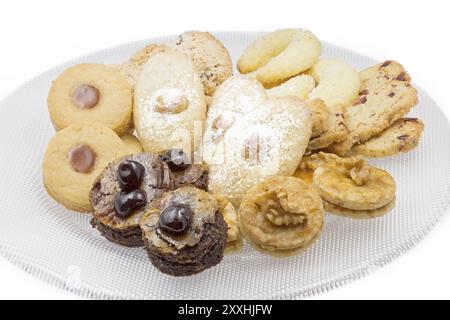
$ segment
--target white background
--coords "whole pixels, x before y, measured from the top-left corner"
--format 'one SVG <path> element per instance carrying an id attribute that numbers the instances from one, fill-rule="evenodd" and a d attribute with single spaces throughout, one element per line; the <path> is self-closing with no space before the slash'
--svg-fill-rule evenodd
<path id="1" fill-rule="evenodd" d="M 246 1 L 242 0 L 202 1 L 95 1 L 91 0 L 65 1 L 0 1 L 0 98 L 5 96 L 23 82 L 49 68 L 83 54 L 125 42 L 169 34 L 178 34 L 185 30 L 271 30 L 284 27 L 306 27 L 313 31 L 319 38 L 381 60 L 396 59 L 406 66 L 415 81 L 428 91 L 449 116 L 450 112 L 449 74 L 450 68 L 450 49 L 448 33 L 450 29 L 448 1 L 386 1 L 382 0 L 366 1 L 321 1 L 317 0 L 301 1 Z M 450 299 L 450 219 L 447 215 L 424 241 L 401 258 L 379 271 L 359 281 L 317 297 L 329 299 Z M 78 298 L 37 280 L 0 258 L 0 298 L 53 299 Z"/>

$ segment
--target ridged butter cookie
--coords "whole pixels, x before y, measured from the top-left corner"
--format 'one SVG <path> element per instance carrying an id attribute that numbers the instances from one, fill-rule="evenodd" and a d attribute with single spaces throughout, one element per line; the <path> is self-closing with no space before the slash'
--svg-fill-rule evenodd
<path id="1" fill-rule="evenodd" d="M 314 34 L 307 30 L 303 29 L 281 29 L 267 34 L 257 40 L 247 47 L 238 60 L 237 67 L 240 72 L 244 74 L 255 72 L 254 77 L 266 87 L 269 87 L 278 84 L 311 68 L 319 58 L 321 51 L 321 44 Z"/>

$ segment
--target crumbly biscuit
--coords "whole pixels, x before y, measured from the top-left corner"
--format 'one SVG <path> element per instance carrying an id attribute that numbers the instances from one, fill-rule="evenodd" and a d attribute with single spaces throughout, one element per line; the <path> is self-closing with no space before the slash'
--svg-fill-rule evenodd
<path id="1" fill-rule="evenodd" d="M 329 119 L 331 116 L 328 109 L 321 99 L 317 99 L 315 100 L 310 100 L 306 101 L 306 104 L 309 108 L 311 115 L 313 123 L 312 132 L 311 138 L 315 138 L 320 136 L 324 134 L 328 131 L 330 127 L 329 123 Z M 336 136 L 334 140 L 338 139 Z"/>
<path id="2" fill-rule="evenodd" d="M 276 256 L 288 256 L 294 254 L 310 245 L 316 239 L 322 228 L 324 220 L 324 210 L 321 198 L 316 190 L 299 179 L 291 177 L 274 176 L 256 185 L 246 193 L 240 207 L 240 227 L 243 234 L 257 249 L 264 253 Z"/>
<path id="3" fill-rule="evenodd" d="M 43 162 L 43 173 L 44 185 L 50 196 L 67 208 L 74 211 L 86 212 L 92 210 L 89 200 L 89 194 L 93 183 L 100 172 L 113 160 L 124 155 L 124 147 L 122 141 L 116 133 L 107 127 L 96 123 L 84 123 L 82 124 L 75 124 L 57 132 L 48 145 Z"/>
<path id="4" fill-rule="evenodd" d="M 237 207 L 241 199 L 247 190 L 271 175 L 293 175 L 303 155 L 310 137 L 312 123 L 310 113 L 305 103 L 296 97 L 269 98 L 263 86 L 257 81 L 248 77 L 240 75 L 234 76 L 226 81 L 217 89 L 208 112 L 205 128 L 203 150 L 204 160 L 209 166 L 209 190 L 214 193 L 225 197 Z"/>
<path id="5" fill-rule="evenodd" d="M 347 108 L 345 115 L 349 132 L 348 136 L 344 141 L 331 145 L 328 151 L 344 156 L 351 150 L 352 146 L 366 141 L 372 137 L 379 134 L 399 119 L 406 115 L 417 103 L 417 90 L 410 85 L 410 78 L 404 69 L 399 63 L 392 61 L 387 61 L 360 72 L 360 76 L 362 84 L 359 96 L 353 104 Z"/>
<path id="6" fill-rule="evenodd" d="M 157 54 L 148 60 L 144 67 L 136 85 L 133 114 L 135 127 L 144 150 L 151 152 L 160 152 L 170 149 L 184 149 L 187 154 L 191 153 L 196 133 L 195 129 L 200 127 L 206 116 L 206 105 L 202 82 L 191 59 L 183 53 L 175 50 L 170 50 Z"/>
<path id="7" fill-rule="evenodd" d="M 161 44 L 149 44 L 134 54 L 129 61 L 116 65 L 116 67 L 125 77 L 129 83 L 132 88 L 134 88 L 137 80 L 141 72 L 143 67 L 148 60 L 153 56 L 164 51 L 168 50 L 168 46 Z"/>
<path id="8" fill-rule="evenodd" d="M 222 43 L 209 32 L 189 31 L 190 32 L 185 32 L 178 37 L 174 45 L 174 48 L 183 52 L 190 56 L 201 79 L 207 96 L 212 96 L 217 86 L 218 86 L 232 75 L 232 62 L 228 51 Z"/>
<path id="9" fill-rule="evenodd" d="M 305 71 L 312 67 L 319 57 L 321 50 L 321 44 L 314 34 L 307 30 L 303 29 L 282 29 L 270 33 L 258 39 L 248 47 L 245 50 L 239 59 L 237 66 L 238 70 L 245 75 L 256 70 L 255 78 L 259 81 L 266 87 L 284 81 Z"/>
<path id="10" fill-rule="evenodd" d="M 370 158 L 376 158 L 385 157 L 407 152 L 415 148 L 418 144 L 424 128 L 424 124 L 420 119 L 414 118 L 402 118 L 393 123 L 393 124 L 379 135 L 372 138 L 361 144 L 354 146 L 350 152 L 353 155 L 361 155 Z"/>
<path id="11" fill-rule="evenodd" d="M 336 105 L 327 108 L 329 115 L 326 120 L 327 120 L 326 125 L 327 130 L 323 133 L 317 137 L 311 139 L 308 146 L 308 150 L 312 151 L 326 148 L 335 142 L 342 141 L 348 136 L 348 131 L 344 114 L 345 108 L 341 105 Z"/>
<path id="12" fill-rule="evenodd" d="M 132 92 L 130 87 L 126 80 L 115 68 L 100 64 L 80 64 L 72 67 L 63 72 L 53 83 L 50 90 L 48 98 L 48 108 L 51 120 L 58 131 L 74 123 L 91 122 L 96 122 L 105 125 L 120 134 L 126 132 L 130 123 L 132 108 Z"/>

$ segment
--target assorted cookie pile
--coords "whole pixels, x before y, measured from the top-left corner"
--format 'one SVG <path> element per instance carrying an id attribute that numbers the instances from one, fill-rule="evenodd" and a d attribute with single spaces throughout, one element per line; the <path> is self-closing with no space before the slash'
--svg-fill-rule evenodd
<path id="1" fill-rule="evenodd" d="M 387 61 L 359 72 L 343 60 L 321 57 L 321 44 L 314 34 L 305 29 L 284 29 L 269 33 L 248 46 L 237 62 L 238 75 L 233 75 L 232 61 L 226 47 L 208 32 L 185 32 L 172 43 L 147 45 L 126 61 L 117 65 L 81 64 L 67 69 L 52 84 L 48 98 L 50 118 L 57 132 L 48 145 L 43 162 L 44 185 L 50 196 L 70 210 L 92 213 L 92 225 L 106 239 L 124 246 L 145 248 L 152 264 L 162 272 L 176 276 L 192 275 L 220 263 L 225 252 L 234 252 L 241 249 L 244 237 L 257 251 L 274 256 L 290 256 L 304 250 L 318 238 L 325 222 L 325 212 L 350 218 L 372 218 L 382 216 L 393 209 L 396 199 L 396 182 L 389 173 L 369 164 L 365 158 L 387 157 L 412 150 L 418 145 L 424 126 L 422 120 L 405 117 L 418 102 L 417 93 L 406 70 L 396 61 Z"/>

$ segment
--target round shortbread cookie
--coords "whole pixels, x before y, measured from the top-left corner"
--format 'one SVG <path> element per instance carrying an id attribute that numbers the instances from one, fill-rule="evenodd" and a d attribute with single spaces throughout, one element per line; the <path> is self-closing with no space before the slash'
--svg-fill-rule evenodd
<path id="1" fill-rule="evenodd" d="M 92 211 L 89 199 L 89 196 L 92 185 L 99 173 L 113 160 L 124 155 L 124 148 L 121 140 L 114 131 L 103 125 L 95 123 L 85 123 L 70 126 L 56 133 L 48 145 L 44 158 L 43 165 L 43 173 L 44 185 L 50 195 L 58 202 L 69 209 L 82 212 Z"/>
<path id="2" fill-rule="evenodd" d="M 206 102 L 202 83 L 191 59 L 183 53 L 173 50 L 169 50 L 158 54 L 149 59 L 145 65 L 136 85 L 133 114 L 134 118 L 134 125 L 144 150 L 150 152 L 159 152 L 171 149 L 184 149 L 187 154 L 191 153 L 196 135 L 201 134 L 202 125 L 206 115 Z"/>
<path id="3" fill-rule="evenodd" d="M 114 130 L 119 134 L 125 133 L 130 124 L 132 108 L 132 94 L 131 87 L 121 73 L 113 67 L 100 64 L 81 64 L 72 67 L 63 72 L 53 83 L 48 96 L 48 108 L 51 120 L 57 131 L 75 123 L 92 122 L 96 122 L 104 125 Z"/>
<path id="4" fill-rule="evenodd" d="M 239 59 L 237 66 L 238 70 L 244 74 L 255 72 L 255 78 L 267 87 L 282 82 L 311 68 L 320 56 L 321 50 L 321 44 L 314 34 L 307 30 L 303 29 L 281 29 L 270 33 L 258 39 L 248 47 L 245 50 Z"/>

